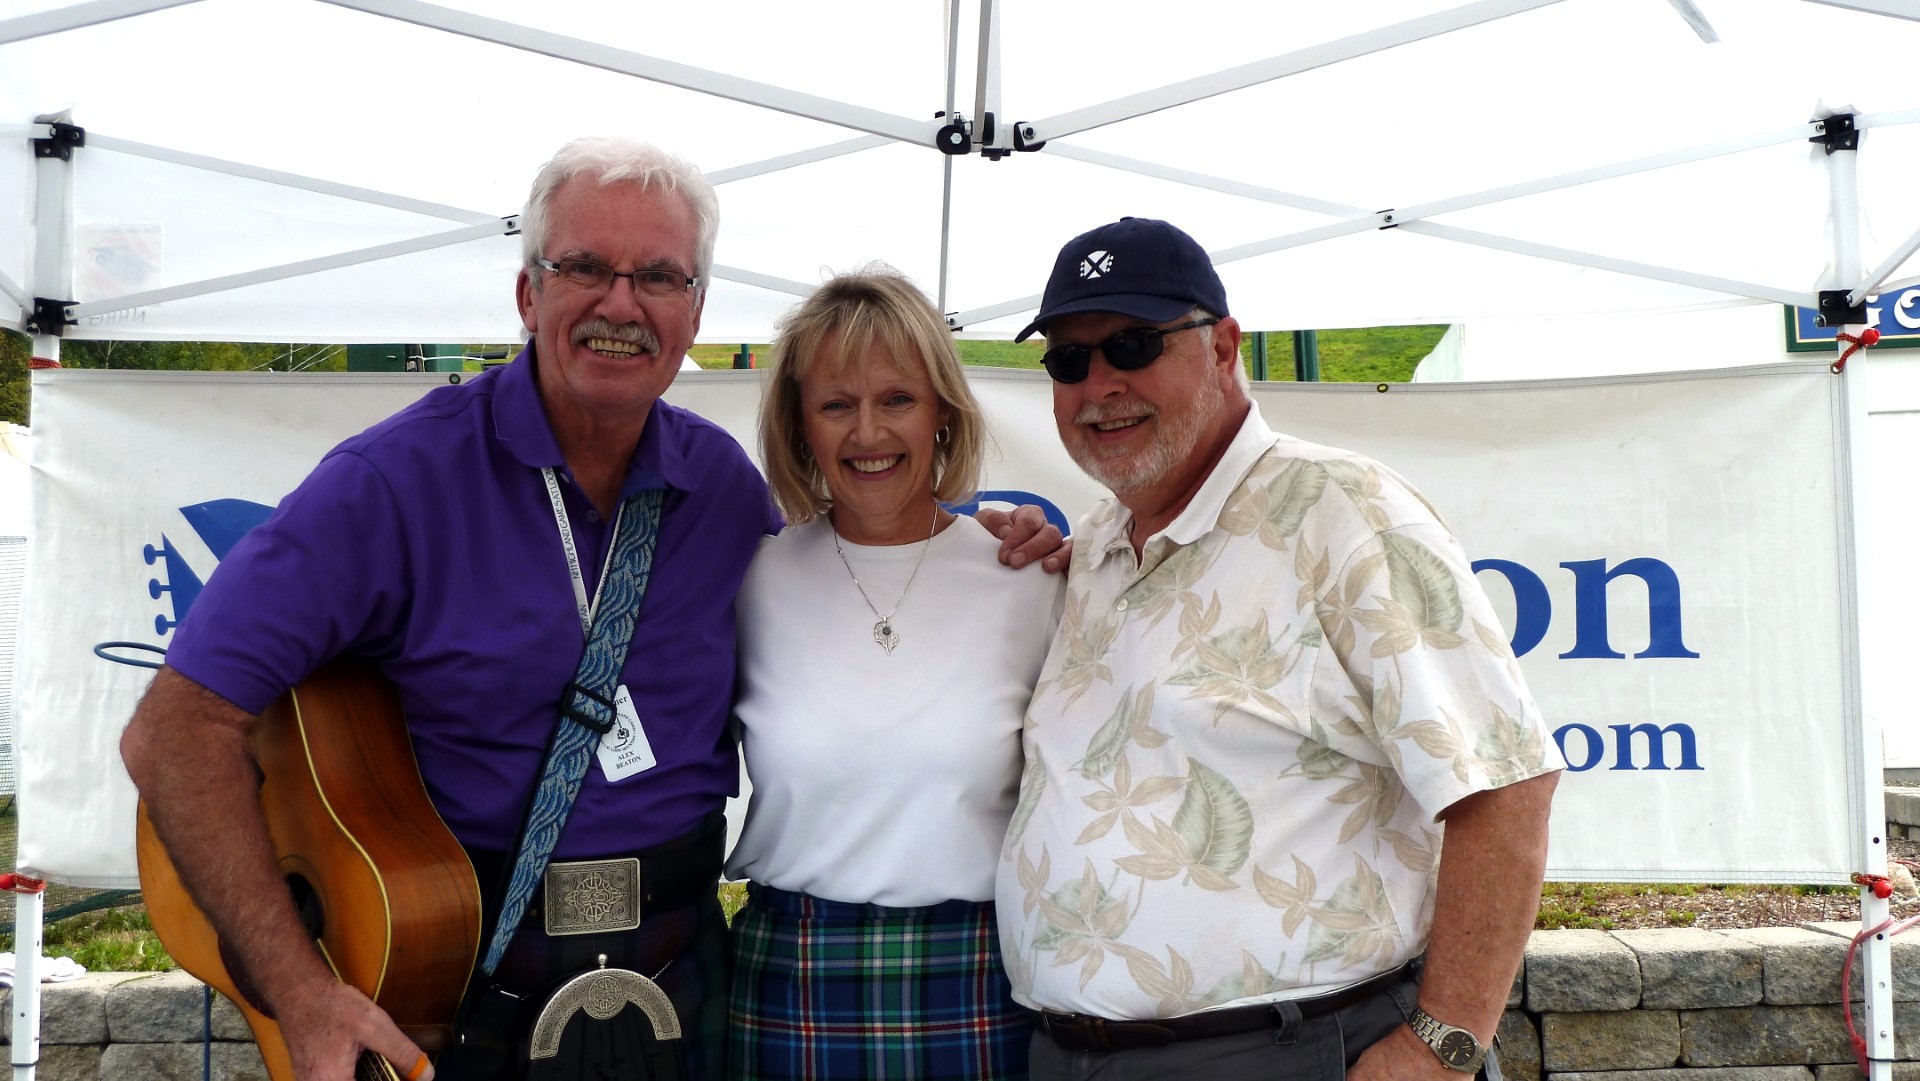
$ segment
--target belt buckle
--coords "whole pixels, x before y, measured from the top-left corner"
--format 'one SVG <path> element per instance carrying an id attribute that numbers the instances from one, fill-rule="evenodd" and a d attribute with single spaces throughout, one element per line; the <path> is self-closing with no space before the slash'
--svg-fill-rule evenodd
<path id="1" fill-rule="evenodd" d="M 634 930 L 641 923 L 640 861 L 636 858 L 549 863 L 544 879 L 544 902 L 542 913 L 547 935 L 561 936 Z"/>

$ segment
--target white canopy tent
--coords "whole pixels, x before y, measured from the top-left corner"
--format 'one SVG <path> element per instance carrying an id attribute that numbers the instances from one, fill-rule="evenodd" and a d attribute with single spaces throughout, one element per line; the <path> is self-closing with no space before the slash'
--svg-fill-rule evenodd
<path id="1" fill-rule="evenodd" d="M 701 336 L 710 341 L 767 341 L 775 317 L 830 270 L 884 258 L 935 292 L 961 334 L 1005 338 L 1028 318 L 1060 241 L 1124 213 L 1174 219 L 1212 251 L 1246 327 L 1329 327 L 1814 302 L 1817 288 L 1867 289 L 1920 275 L 1920 93 L 1907 73 L 1920 49 L 1920 0 L 1392 0 L 1334 6 L 1190 0 L 1174 16 L 1149 3 L 849 0 L 814 6 L 747 0 L 671 5 L 551 2 L 532 17 L 511 0 L 92 0 L 0 0 L 0 325 L 37 330 L 35 356 L 57 358 L 59 332 L 71 337 L 296 341 L 501 341 L 519 333 L 508 284 L 519 261 L 513 222 L 528 178 L 561 140 L 589 132 L 635 132 L 691 157 L 720 184 L 724 222 Z M 1832 114 L 1850 115 L 1859 150 L 1810 146 Z M 1869 954 L 1869 987 L 1886 976 L 1884 944 Z M 1873 1025 L 1873 1053 L 1890 1054 L 1891 1025 Z M 32 986 L 31 950 L 23 938 L 21 983 Z"/>
<path id="2" fill-rule="evenodd" d="M 828 269 L 884 258 L 938 292 L 968 334 L 1003 337 L 1019 326 L 1063 236 L 1127 212 L 1175 218 L 1215 253 L 1249 327 L 1323 327 L 1810 299 L 1833 259 L 1825 166 L 1807 147 L 1816 110 L 1861 109 L 1860 201 L 1868 244 L 1863 269 L 1905 261 L 1920 213 L 1906 193 L 1920 158 L 1920 101 L 1903 75 L 1920 39 L 1920 22 L 1798 0 L 1704 4 L 1704 36 L 1670 0 L 1398 0 L 1314 6 L 1196 0 L 1171 24 L 1145 3 L 987 5 L 931 3 L 544 5 L 537 30 L 506 0 L 442 7 L 402 0 L 99 1 L 65 7 L 13 0 L 0 30 L 0 207 L 11 207 L 0 243 L 6 323 L 34 297 L 74 301 L 74 336 L 322 341 L 510 339 L 518 328 L 502 282 L 516 264 L 515 242 L 502 235 L 536 166 L 562 138 L 588 131 L 636 131 L 688 155 L 720 180 L 725 220 L 703 334 L 712 341 L 765 340 L 773 318 Z M 37 201 L 27 121 L 66 108 L 88 142 L 69 165 L 40 164 L 54 190 Z M 950 100 L 969 121 L 975 151 L 1045 140 L 1039 153 L 941 155 L 932 147 Z M 247 274 L 428 246 L 389 258 L 253 285 Z M 70 174 L 72 232 L 53 205 Z M 1908 0 L 1852 5 L 1912 13 Z"/>

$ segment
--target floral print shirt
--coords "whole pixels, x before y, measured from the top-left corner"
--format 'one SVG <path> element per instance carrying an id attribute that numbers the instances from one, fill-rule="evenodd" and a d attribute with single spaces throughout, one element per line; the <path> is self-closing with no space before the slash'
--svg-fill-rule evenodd
<path id="1" fill-rule="evenodd" d="M 1024 777 L 996 881 L 1002 943 L 1016 998 L 1030 1006 L 1122 1019 L 1171 1017 L 1214 1007 L 1317 994 L 1399 966 L 1425 949 L 1443 831 L 1435 817 L 1460 798 L 1560 769 L 1564 764 L 1525 685 L 1507 640 L 1459 545 L 1423 498 L 1395 473 L 1358 455 L 1273 434 L 1254 408 L 1192 503 L 1135 557 L 1127 538 L 1131 515 L 1113 499 L 1097 505 L 1078 529 L 1065 608 L 1024 723 Z"/>

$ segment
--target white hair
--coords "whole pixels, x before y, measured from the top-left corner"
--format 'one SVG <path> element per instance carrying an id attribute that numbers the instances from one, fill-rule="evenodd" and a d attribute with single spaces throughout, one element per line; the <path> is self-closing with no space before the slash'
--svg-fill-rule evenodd
<path id="1" fill-rule="evenodd" d="M 1245 361 L 1237 359 L 1234 369 L 1235 383 L 1242 392 L 1250 396 L 1251 385 Z M 1187 314 L 1187 321 L 1197 321 L 1217 318 L 1213 313 L 1202 307 L 1195 307 Z M 1210 350 L 1214 326 L 1208 325 L 1196 329 L 1203 336 L 1202 343 L 1204 349 Z"/>
<path id="2" fill-rule="evenodd" d="M 697 280 L 696 292 L 705 294 L 719 222 L 718 199 L 713 187 L 692 163 L 649 143 L 625 137 L 589 136 L 569 141 L 538 171 L 520 221 L 524 266 L 534 269 L 537 259 L 543 258 L 548 229 L 547 216 L 554 193 L 566 182 L 578 176 L 593 176 L 603 185 L 621 182 L 637 184 L 642 190 L 656 189 L 680 195 L 692 211 L 697 231 L 692 273 Z M 532 275 L 537 288 L 541 275 Z"/>

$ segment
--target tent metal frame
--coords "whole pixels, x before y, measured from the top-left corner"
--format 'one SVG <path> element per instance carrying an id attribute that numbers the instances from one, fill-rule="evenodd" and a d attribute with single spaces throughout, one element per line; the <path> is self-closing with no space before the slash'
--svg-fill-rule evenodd
<path id="1" fill-rule="evenodd" d="M 1070 159 L 1337 218 L 1325 225 L 1211 252 L 1220 264 L 1385 227 L 1422 235 L 1769 302 L 1811 306 L 1815 294 L 1503 237 L 1428 220 L 1441 215 L 1578 185 L 1821 136 L 1820 121 L 1404 207 L 1374 211 L 1056 142 L 1082 132 L 1544 7 L 1562 0 L 1482 0 L 1237 67 L 1030 121 L 1007 122 L 1000 96 L 1000 0 L 980 0 L 970 118 L 961 116 L 959 1 L 950 0 L 945 117 L 917 120 L 415 0 L 319 0 L 337 6 L 852 129 L 861 136 L 716 172 L 710 178 L 719 184 L 849 155 L 897 142 L 933 148 L 940 129 L 960 124 L 967 142 L 958 150 L 994 157 L 1038 150 Z M 68 319 L 325 271 L 514 231 L 518 218 L 456 208 L 90 133 L 87 148 L 127 153 L 450 220 L 461 227 L 427 236 L 115 298 L 62 303 Z M 0 292 L 26 312 L 71 290 L 71 161 L 55 156 L 36 160 L 36 242 L 31 281 L 23 285 L 0 275 Z M 1856 148 L 1829 154 L 1830 206 L 1835 222 L 1832 285 L 1856 304 L 1920 249 L 1920 231 L 1863 274 L 1859 238 Z M 30 1081 L 38 1055 L 40 997 L 36 969 L 41 947 L 42 898 L 25 893 L 18 898 L 18 979 L 14 1001 L 12 1060 L 16 1081 Z M 0 22 L 0 45 L 184 5 L 195 0 L 92 0 Z M 1874 1081 L 1888 1081 L 1893 1050 L 1890 947 L 1882 934 L 1864 948 L 1869 1051 Z M 1847 394 L 1854 521 L 1865 521 L 1859 482 L 1866 417 L 1863 397 L 1850 379 Z M 714 267 L 716 277 L 805 297 L 813 286 L 740 268 Z M 1804 0 L 1838 8 L 1920 21 L 1906 0 Z M 951 315 L 955 327 L 1032 309 L 1040 299 L 1029 295 Z M 940 303 L 944 311 L 953 177 L 950 157 L 943 178 Z M 61 327 L 39 327 L 32 344 L 35 358 L 58 363 Z M 1857 117 L 1860 129 L 1920 122 L 1920 110 Z M 1702 40 L 1713 40 L 1712 29 L 1687 0 L 1670 0 Z M 1862 889 L 1863 927 L 1885 918 L 1888 904 Z M 1846 589 L 1857 611 L 1862 548 L 1858 534 Z M 1862 777 L 1879 767 L 1876 732 L 1864 732 Z M 1849 701 L 1863 726 L 1872 723 L 1859 708 L 1858 664 L 1846 679 Z M 1868 786 L 1864 822 L 1878 822 L 1877 791 Z M 1866 851 L 1884 856 L 1884 841 L 1875 828 Z M 1857 631 L 1848 649 L 1858 656 Z"/>

